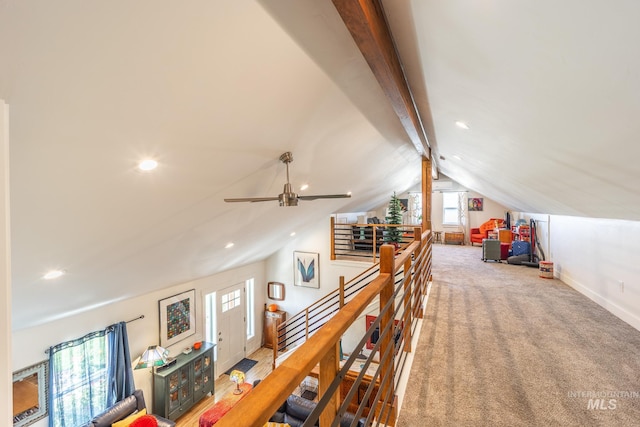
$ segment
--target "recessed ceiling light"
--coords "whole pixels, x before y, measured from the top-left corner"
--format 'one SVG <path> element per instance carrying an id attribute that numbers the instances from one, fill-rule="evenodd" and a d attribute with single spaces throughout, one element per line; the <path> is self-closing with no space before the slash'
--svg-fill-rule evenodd
<path id="1" fill-rule="evenodd" d="M 150 171 L 156 169 L 158 165 L 158 161 L 151 159 L 145 159 L 138 164 L 138 168 L 143 171 Z"/>
<path id="2" fill-rule="evenodd" d="M 234 246 L 234 243 L 232 242 L 230 242 L 226 244 L 225 249 L 228 249 Z"/>
<path id="3" fill-rule="evenodd" d="M 308 189 L 309 185 L 308 187 L 308 184 L 303 184 L 300 188 L 301 191 L 303 191 L 307 189 Z"/>
<path id="4" fill-rule="evenodd" d="M 291 232 L 290 235 L 292 237 L 293 237 L 297 234 L 295 232 Z"/>
<path id="5" fill-rule="evenodd" d="M 52 270 L 48 272 L 43 276 L 44 279 L 49 280 L 58 278 L 65 274 L 66 273 L 62 270 Z"/>
<path id="6" fill-rule="evenodd" d="M 461 157 L 457 155 L 453 155 L 453 159 L 454 158 L 458 160 L 462 160 L 462 159 Z"/>
<path id="7" fill-rule="evenodd" d="M 469 126 L 464 122 L 460 121 L 456 121 L 455 124 L 460 128 L 467 130 L 469 130 Z"/>

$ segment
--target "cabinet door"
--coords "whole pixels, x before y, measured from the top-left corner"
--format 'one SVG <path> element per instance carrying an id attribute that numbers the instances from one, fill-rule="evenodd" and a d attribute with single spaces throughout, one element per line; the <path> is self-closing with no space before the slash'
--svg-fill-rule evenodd
<path id="1" fill-rule="evenodd" d="M 181 405 L 186 402 L 190 400 L 192 396 L 192 390 L 190 370 L 191 367 L 188 364 L 179 370 L 180 380 L 180 399 Z"/>
<path id="2" fill-rule="evenodd" d="M 201 390 L 203 386 L 203 357 L 199 357 L 194 360 L 193 364 L 194 370 L 194 393 L 196 397 Z"/>
<path id="3" fill-rule="evenodd" d="M 169 401 L 168 408 L 168 412 L 171 413 L 180 407 L 180 393 L 179 395 L 180 387 L 180 371 L 175 371 L 167 378 L 169 396 L 168 397 Z"/>
<path id="4" fill-rule="evenodd" d="M 208 352 L 203 356 L 203 372 L 202 376 L 203 386 L 203 393 L 213 392 L 213 382 L 214 374 L 213 367 L 214 369 L 213 362 L 213 352 L 212 350 Z"/>

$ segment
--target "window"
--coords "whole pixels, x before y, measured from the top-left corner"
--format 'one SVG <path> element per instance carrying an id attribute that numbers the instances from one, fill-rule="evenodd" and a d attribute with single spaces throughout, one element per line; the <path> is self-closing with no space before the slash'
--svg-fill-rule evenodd
<path id="1" fill-rule="evenodd" d="M 50 348 L 50 392 L 51 398 L 49 427 L 62 427 L 86 425 L 89 421 L 114 403 L 131 394 L 134 389 L 133 377 L 125 323 L 121 322 L 102 331 L 94 332 L 75 340 L 62 343 Z"/>
<path id="2" fill-rule="evenodd" d="M 247 339 L 251 339 L 255 334 L 254 304 L 254 279 L 253 278 L 246 280 L 246 308 L 247 320 L 246 324 L 247 328 Z"/>
<path id="3" fill-rule="evenodd" d="M 216 320 L 216 292 L 206 294 L 205 301 L 205 332 L 207 341 L 212 342 L 217 342 L 216 333 L 217 327 Z M 214 361 L 217 361 L 217 346 L 214 346 Z"/>
<path id="4" fill-rule="evenodd" d="M 222 295 L 221 299 L 222 307 L 222 311 L 223 313 L 236 307 L 240 306 L 241 302 L 241 289 L 236 290 L 231 292 L 227 294 Z"/>
<path id="5" fill-rule="evenodd" d="M 442 193 L 443 199 L 443 225 L 459 225 L 459 192 L 446 192 Z"/>
<path id="6" fill-rule="evenodd" d="M 51 410 L 50 426 L 77 426 L 85 424 L 106 408 L 107 392 L 107 340 L 104 334 L 94 337 L 89 337 L 82 345 L 68 347 L 54 353 L 51 360 L 53 367 L 53 380 L 51 386 L 54 400 Z"/>

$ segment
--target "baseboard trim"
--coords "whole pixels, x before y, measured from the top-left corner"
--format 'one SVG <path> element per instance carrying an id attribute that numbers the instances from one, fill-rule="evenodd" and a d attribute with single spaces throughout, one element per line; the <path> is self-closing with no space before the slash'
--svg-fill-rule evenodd
<path id="1" fill-rule="evenodd" d="M 559 278 L 561 281 L 593 301 L 633 327 L 640 331 L 640 317 L 632 313 L 616 304 L 573 279 L 569 274 L 562 273 Z"/>

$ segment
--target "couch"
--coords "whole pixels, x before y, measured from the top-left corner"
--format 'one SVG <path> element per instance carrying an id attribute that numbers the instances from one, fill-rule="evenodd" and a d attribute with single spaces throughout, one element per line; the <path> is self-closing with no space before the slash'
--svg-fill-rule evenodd
<path id="1" fill-rule="evenodd" d="M 145 402 L 142 390 L 138 389 L 130 396 L 114 404 L 114 405 L 95 417 L 88 425 L 90 427 L 109 427 L 115 422 L 122 420 L 131 415 L 146 408 Z M 158 427 L 175 427 L 175 422 L 156 415 L 154 416 L 158 422 Z"/>
<path id="2" fill-rule="evenodd" d="M 473 243 L 478 243 L 482 246 L 482 240 L 488 238 L 489 231 L 500 228 L 504 228 L 505 224 L 504 220 L 500 218 L 491 218 L 477 228 L 470 228 L 470 242 L 473 247 Z"/>
<path id="3" fill-rule="evenodd" d="M 304 422 L 315 408 L 318 403 L 296 395 L 290 395 L 284 403 L 272 417 L 269 421 L 280 423 L 286 423 L 293 427 L 298 427 L 302 426 Z M 346 412 L 340 421 L 340 427 L 349 427 L 355 419 L 355 415 L 351 413 Z M 361 418 L 356 425 L 359 427 L 365 427 L 366 418 Z M 318 426 L 317 422 L 314 426 Z"/>

